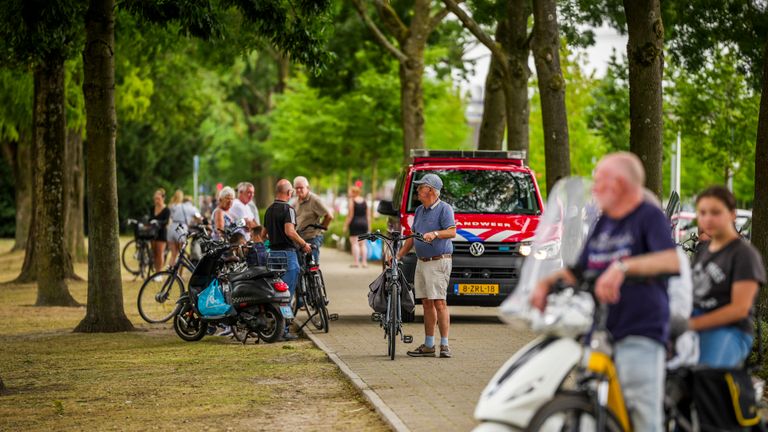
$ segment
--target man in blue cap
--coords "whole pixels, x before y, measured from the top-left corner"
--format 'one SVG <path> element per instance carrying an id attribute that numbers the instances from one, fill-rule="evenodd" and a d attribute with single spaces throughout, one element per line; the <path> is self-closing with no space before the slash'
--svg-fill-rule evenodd
<path id="1" fill-rule="evenodd" d="M 453 251 L 452 238 L 456 237 L 456 229 L 453 208 L 439 198 L 443 184 L 441 178 L 435 174 L 429 173 L 412 183 L 417 187 L 418 200 L 422 203 L 416 210 L 411 230 L 422 234 L 426 242 L 416 242 L 415 246 L 418 259 L 414 276 L 416 298 L 421 299 L 424 311 L 425 342 L 416 349 L 407 353 L 411 357 L 435 357 L 435 325 L 438 325 L 441 334 L 439 354 L 441 358 L 450 358 L 452 354 L 448 342 L 450 322 L 450 316 L 446 301 L 447 287 L 449 282 L 452 265 L 451 255 Z M 398 254 L 399 260 L 414 246 L 413 239 L 408 239 Z"/>

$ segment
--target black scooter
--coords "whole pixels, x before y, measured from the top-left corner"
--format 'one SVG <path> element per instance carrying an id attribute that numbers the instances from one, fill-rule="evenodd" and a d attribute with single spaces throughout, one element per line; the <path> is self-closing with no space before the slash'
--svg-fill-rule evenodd
<path id="1" fill-rule="evenodd" d="M 231 327 L 235 338 L 244 344 L 250 336 L 270 343 L 279 339 L 284 332 L 286 321 L 294 318 L 290 305 L 291 298 L 287 284 L 280 279 L 285 267 L 277 265 L 262 267 L 254 266 L 241 271 L 233 272 L 226 272 L 227 263 L 238 260 L 237 255 L 230 252 L 239 247 L 226 244 L 212 245 L 199 262 L 191 276 L 188 291 L 176 302 L 180 305 L 173 321 L 174 329 L 179 337 L 186 341 L 198 341 L 205 336 L 209 325 L 223 324 Z M 215 279 L 219 279 L 226 301 L 232 306 L 227 314 L 216 316 L 203 316 L 198 309 L 198 296 Z"/>

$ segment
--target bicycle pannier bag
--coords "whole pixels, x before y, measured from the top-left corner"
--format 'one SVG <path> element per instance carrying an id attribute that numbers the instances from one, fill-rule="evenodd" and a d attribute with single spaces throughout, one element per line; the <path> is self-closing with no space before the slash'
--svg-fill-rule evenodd
<path id="1" fill-rule="evenodd" d="M 413 313 L 415 309 L 415 298 L 414 289 L 408 282 L 405 277 L 404 273 L 400 272 L 399 274 L 400 278 L 401 292 L 401 304 L 402 310 L 408 313 Z"/>
<path id="2" fill-rule="evenodd" d="M 693 372 L 693 398 L 702 431 L 738 431 L 747 430 L 759 424 L 761 419 L 751 376 L 745 369 L 700 369 Z"/>
<path id="3" fill-rule="evenodd" d="M 387 313 L 386 282 L 386 271 L 380 274 L 369 286 L 368 301 L 370 307 L 377 313 Z"/>

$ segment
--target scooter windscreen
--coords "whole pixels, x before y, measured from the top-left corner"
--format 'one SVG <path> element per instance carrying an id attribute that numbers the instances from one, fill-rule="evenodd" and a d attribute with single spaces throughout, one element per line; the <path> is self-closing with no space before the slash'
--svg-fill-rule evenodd
<path id="1" fill-rule="evenodd" d="M 537 282 L 563 267 L 573 266 L 579 258 L 585 239 L 599 216 L 599 210 L 593 199 L 591 190 L 592 184 L 591 180 L 578 177 L 568 177 L 557 182 L 548 196 L 547 203 L 531 244 L 529 253 L 523 264 L 520 278 L 516 288 L 500 307 L 500 318 L 511 323 L 531 320 L 533 311 L 530 305 L 530 299 Z"/>

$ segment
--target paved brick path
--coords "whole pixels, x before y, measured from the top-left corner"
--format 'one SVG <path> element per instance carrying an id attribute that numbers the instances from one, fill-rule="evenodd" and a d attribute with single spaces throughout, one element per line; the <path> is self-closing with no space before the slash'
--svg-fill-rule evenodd
<path id="1" fill-rule="evenodd" d="M 376 322 L 370 321 L 371 311 L 367 303 L 368 284 L 379 274 L 379 263 L 374 263 L 366 269 L 350 268 L 351 256 L 325 247 L 321 255 L 321 263 L 330 299 L 329 312 L 339 314 L 339 320 L 331 323 L 329 334 L 314 333 L 318 340 L 356 374 L 394 413 L 406 428 L 415 431 L 466 431 L 474 427 L 473 411 L 479 395 L 489 379 L 510 355 L 534 337 L 530 333 L 517 331 L 501 323 L 496 316 L 496 308 L 456 307 L 451 309 L 452 322 L 450 340 L 453 355 L 451 359 L 407 357 L 406 352 L 422 343 L 424 334 L 421 318 L 421 307 L 417 305 L 417 322 L 404 325 L 405 334 L 413 335 L 413 344 L 407 345 L 398 341 L 396 358 L 392 362 L 386 355 L 387 349 L 383 331 Z"/>

